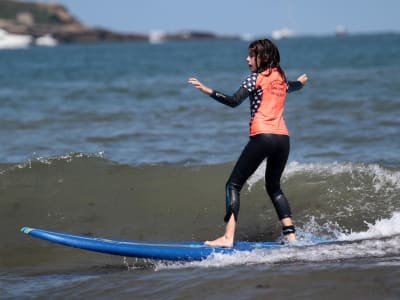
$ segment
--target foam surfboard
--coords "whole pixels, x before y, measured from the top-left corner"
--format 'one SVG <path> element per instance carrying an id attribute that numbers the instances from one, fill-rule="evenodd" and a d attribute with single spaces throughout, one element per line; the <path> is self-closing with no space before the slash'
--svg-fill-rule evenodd
<path id="1" fill-rule="evenodd" d="M 24 227 L 20 230 L 25 234 L 50 242 L 66 246 L 92 251 L 128 257 L 144 258 L 161 260 L 184 261 L 198 261 L 206 259 L 211 255 L 216 253 L 229 254 L 246 251 L 253 251 L 257 249 L 276 249 L 284 247 L 288 247 L 288 245 L 280 242 L 236 242 L 233 248 L 211 247 L 204 244 L 204 242 L 161 242 L 139 241 L 117 240 L 103 238 L 82 236 L 33 228 L 28 227 Z M 327 240 L 318 239 L 313 244 L 327 242 Z"/>

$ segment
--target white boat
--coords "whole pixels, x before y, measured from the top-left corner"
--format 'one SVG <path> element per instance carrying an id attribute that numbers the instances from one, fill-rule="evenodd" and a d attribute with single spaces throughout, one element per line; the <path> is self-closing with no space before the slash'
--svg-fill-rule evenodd
<path id="1" fill-rule="evenodd" d="M 345 27 L 342 25 L 337 25 L 336 28 L 335 32 L 336 36 L 344 36 L 348 35 L 348 31 L 347 31 L 346 27 Z"/>
<path id="2" fill-rule="evenodd" d="M 40 37 L 36 39 L 35 44 L 39 46 L 53 47 L 58 45 L 58 41 L 49 34 L 47 34 L 45 35 Z"/>
<path id="3" fill-rule="evenodd" d="M 165 33 L 161 31 L 151 31 L 149 35 L 149 42 L 152 44 L 160 44 L 165 42 Z"/>
<path id="4" fill-rule="evenodd" d="M 290 38 L 295 36 L 295 33 L 291 30 L 287 28 L 281 28 L 283 29 L 274 30 L 272 33 L 272 38 L 276 40 L 278 40 L 284 38 Z"/>
<path id="5" fill-rule="evenodd" d="M 0 29 L 0 49 L 13 49 L 26 48 L 30 45 L 32 41 L 32 37 L 29 35 L 21 35 L 8 33 L 8 32 L 2 29 Z"/>

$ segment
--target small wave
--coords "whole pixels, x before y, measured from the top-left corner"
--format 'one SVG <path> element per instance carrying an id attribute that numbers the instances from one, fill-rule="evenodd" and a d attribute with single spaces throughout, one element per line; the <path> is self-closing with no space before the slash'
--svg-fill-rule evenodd
<path id="1" fill-rule="evenodd" d="M 0 204 L 0 220 L 5 232 L 3 250 L 13 246 L 17 255 L 24 255 L 19 237 L 15 236 L 15 229 L 27 225 L 60 231 L 80 233 L 91 232 L 95 235 L 126 239 L 178 240 L 204 240 L 220 234 L 223 225 L 219 223 L 224 212 L 224 183 L 232 165 L 191 166 L 173 165 L 133 166 L 120 164 L 104 157 L 104 152 L 94 153 L 73 153 L 52 157 L 33 157 L 25 163 L 6 167 L 0 178 L 2 197 Z M 290 202 L 299 237 L 306 240 L 311 236 L 343 239 L 346 234 L 350 240 L 357 235 L 362 239 L 375 237 L 371 233 L 385 230 L 395 234 L 400 226 L 399 217 L 400 205 L 399 171 L 372 164 L 337 163 L 327 164 L 309 164 L 291 163 L 286 170 L 283 180 L 283 188 Z M 274 240 L 280 236 L 280 226 L 272 205 L 267 198 L 263 185 L 258 183 L 262 177 L 257 170 L 254 183 L 250 184 L 251 192 L 243 191 L 241 216 L 237 234 L 237 239 L 252 241 Z M 386 225 L 385 220 L 390 220 L 391 226 Z M 168 224 L 168 226 L 157 226 L 157 224 Z"/>
<path id="2" fill-rule="evenodd" d="M 35 152 L 31 157 L 24 162 L 15 164 L 7 164 L 0 169 L 0 175 L 8 171 L 12 171 L 18 169 L 32 169 L 33 166 L 37 164 L 40 165 L 51 165 L 55 162 L 63 161 L 67 163 L 71 162 L 75 159 L 80 159 L 84 158 L 91 159 L 104 159 L 104 152 L 92 153 L 88 153 L 74 152 L 72 153 L 68 153 L 64 155 L 48 157 L 37 156 Z"/>
<path id="3" fill-rule="evenodd" d="M 297 245 L 287 247 L 273 250 L 257 250 L 250 252 L 242 252 L 231 255 L 214 254 L 204 261 L 196 262 L 175 263 L 155 262 L 155 270 L 163 269 L 188 268 L 196 267 L 207 268 L 212 268 L 227 267 L 237 265 L 268 264 L 317 263 L 335 262 L 339 260 L 394 257 L 400 255 L 400 212 L 395 212 L 391 218 L 378 220 L 373 225 L 369 223 L 369 229 L 363 232 L 353 233 L 339 232 L 337 227 L 334 231 L 337 236 L 337 242 L 314 245 L 306 245 L 308 240 L 304 240 Z M 312 234 L 303 232 L 303 238 L 311 238 Z M 321 227 L 331 227 L 331 224 L 325 224 Z"/>
<path id="4" fill-rule="evenodd" d="M 287 180 L 292 177 L 299 174 L 312 175 L 316 175 L 325 178 L 332 176 L 347 174 L 353 179 L 358 179 L 364 177 L 368 177 L 371 181 L 373 187 L 376 192 L 389 188 L 390 189 L 400 189 L 400 171 L 393 171 L 384 168 L 376 164 L 352 163 L 306 163 L 292 162 L 288 164 L 283 175 L 283 180 Z M 249 187 L 250 188 L 257 182 L 264 179 L 266 163 L 264 161 L 253 175 L 248 181 Z"/>
<path id="5" fill-rule="evenodd" d="M 292 162 L 287 166 L 282 179 L 282 186 L 292 206 L 296 218 L 303 226 L 312 218 L 321 223 L 329 222 L 340 223 L 343 228 L 360 230 L 366 225 L 362 222 L 372 222 L 378 218 L 387 218 L 400 208 L 400 171 L 383 167 L 377 164 L 353 163 L 304 163 Z M 248 181 L 250 191 L 259 189 L 259 183 L 264 181 L 265 162 Z"/>

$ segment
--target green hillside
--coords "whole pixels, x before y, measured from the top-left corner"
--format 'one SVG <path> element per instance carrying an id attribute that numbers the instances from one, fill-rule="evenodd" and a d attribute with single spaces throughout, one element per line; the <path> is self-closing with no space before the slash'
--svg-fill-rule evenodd
<path id="1" fill-rule="evenodd" d="M 65 24 L 65 20 L 62 20 L 56 12 L 60 9 L 66 11 L 66 9 L 59 5 L 54 5 L 44 4 L 29 2 L 16 1 L 12 0 L 0 0 L 0 19 L 12 21 L 17 19 L 18 14 L 24 13 L 28 13 L 32 16 L 35 23 L 37 24 L 56 25 L 60 25 Z"/>

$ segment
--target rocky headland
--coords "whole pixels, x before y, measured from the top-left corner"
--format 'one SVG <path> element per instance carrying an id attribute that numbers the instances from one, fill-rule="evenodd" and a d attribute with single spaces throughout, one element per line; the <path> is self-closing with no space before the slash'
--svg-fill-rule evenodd
<path id="1" fill-rule="evenodd" d="M 0 0 L 0 28 L 5 30 L 10 33 L 17 34 L 29 35 L 35 38 L 46 35 L 51 35 L 60 43 L 81 43 L 111 41 L 153 41 L 154 36 L 142 33 L 121 33 L 102 28 L 89 26 L 84 24 L 70 13 L 66 7 L 59 4 L 9 0 Z M 218 36 L 215 33 L 186 31 L 178 33 L 164 33 L 156 35 L 159 41 L 180 40 L 205 39 L 232 39 L 237 37 Z"/>

